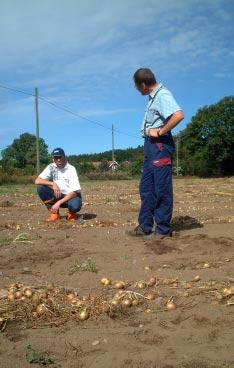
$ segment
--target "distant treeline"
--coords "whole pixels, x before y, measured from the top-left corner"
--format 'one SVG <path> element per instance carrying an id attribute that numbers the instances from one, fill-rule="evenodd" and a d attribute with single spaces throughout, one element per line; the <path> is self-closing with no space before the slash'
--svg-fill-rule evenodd
<path id="1" fill-rule="evenodd" d="M 140 155 L 142 155 L 143 150 L 143 146 L 139 146 L 135 148 L 120 149 L 116 149 L 114 152 L 115 160 L 119 163 L 123 163 L 121 162 L 128 161 L 132 162 Z M 70 154 L 69 159 L 75 159 L 81 162 L 86 162 L 84 161 L 91 162 L 99 162 L 103 160 L 111 161 L 112 159 L 112 150 L 108 150 L 110 151 L 106 151 L 99 153 L 84 154 L 78 155 L 71 155 Z"/>
<path id="2" fill-rule="evenodd" d="M 183 131 L 180 132 L 175 138 L 177 150 L 174 155 L 173 168 L 176 173 L 182 175 L 194 175 L 202 177 L 234 175 L 234 96 L 229 96 L 224 98 L 217 103 L 200 109 Z M 140 175 L 144 158 L 142 145 L 135 148 L 119 149 L 115 150 L 116 170 L 111 166 L 112 156 L 112 150 L 99 153 L 85 154 L 68 156 L 69 162 L 77 167 L 79 174 L 84 175 L 88 178 L 93 179 L 126 179 L 131 178 L 136 175 Z M 14 139 L 12 144 L 2 151 L 2 156 L 0 172 L 0 182 L 6 182 L 8 177 L 10 180 L 25 175 L 35 175 L 36 167 L 36 137 L 28 133 L 24 133 L 18 138 Z M 41 168 L 44 168 L 51 160 L 45 141 L 41 138 L 39 142 L 40 160 Z"/>

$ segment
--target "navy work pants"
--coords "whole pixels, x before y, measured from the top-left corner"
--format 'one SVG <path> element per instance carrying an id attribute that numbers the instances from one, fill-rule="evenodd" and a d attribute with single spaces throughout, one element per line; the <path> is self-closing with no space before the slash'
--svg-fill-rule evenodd
<path id="1" fill-rule="evenodd" d="M 140 188 L 141 206 L 138 219 L 139 224 L 143 231 L 147 233 L 151 232 L 155 222 L 155 232 L 161 234 L 167 234 L 171 232 L 170 224 L 173 208 L 173 198 L 172 175 L 172 154 L 174 150 L 174 145 L 171 133 L 170 133 L 158 138 L 152 138 L 146 137 L 144 147 L 145 156 L 142 176 L 140 184 Z"/>
<path id="2" fill-rule="evenodd" d="M 63 194 L 60 198 L 56 198 L 54 195 L 53 188 L 52 190 L 49 186 L 43 185 L 37 185 L 37 192 L 40 198 L 49 210 L 59 199 L 60 199 L 64 197 L 64 195 Z M 71 212 L 75 213 L 79 211 L 81 209 L 82 205 L 82 201 L 81 194 L 77 192 L 77 196 L 69 200 L 61 205 L 61 207 L 66 208 L 68 208 Z"/>

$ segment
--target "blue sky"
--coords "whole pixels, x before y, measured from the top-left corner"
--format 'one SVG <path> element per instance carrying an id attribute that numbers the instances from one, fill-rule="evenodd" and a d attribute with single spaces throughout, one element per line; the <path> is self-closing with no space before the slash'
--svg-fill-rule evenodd
<path id="1" fill-rule="evenodd" d="M 15 92 L 0 87 L 0 150 L 4 149 L 24 132 L 35 134 L 35 108 L 33 95 L 37 86 L 40 96 L 52 102 L 92 121 L 85 120 L 39 100 L 40 135 L 45 141 L 50 151 L 57 146 L 63 147 L 67 154 L 76 154 L 100 152 L 111 149 L 111 128 L 113 123 L 116 130 L 115 137 L 115 148 L 135 147 L 143 144 L 139 130 L 147 98 L 140 95 L 134 87 L 132 77 L 138 67 L 149 67 L 154 71 L 157 79 L 170 89 L 185 113 L 185 120 L 174 130 L 174 134 L 185 128 L 200 107 L 218 102 L 225 96 L 233 95 L 234 77 L 234 0 L 121 0 L 117 1 L 97 0 L 0 0 L 0 44 L 1 48 L 0 85 L 24 91 L 30 95 Z"/>

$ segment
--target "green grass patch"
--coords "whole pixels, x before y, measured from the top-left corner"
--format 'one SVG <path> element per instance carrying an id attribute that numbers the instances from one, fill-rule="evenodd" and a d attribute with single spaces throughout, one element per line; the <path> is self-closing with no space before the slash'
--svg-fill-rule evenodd
<path id="1" fill-rule="evenodd" d="M 31 364 L 36 364 L 46 366 L 53 364 L 55 364 L 55 363 L 54 359 L 49 356 L 48 353 L 40 353 L 33 349 L 29 343 L 27 346 L 26 361 Z"/>
<path id="2" fill-rule="evenodd" d="M 81 272 L 86 271 L 97 273 L 98 271 L 95 262 L 88 258 L 88 260 L 84 262 L 80 263 L 77 263 L 69 268 L 69 274 L 73 274 L 77 272 Z"/>
<path id="3" fill-rule="evenodd" d="M 4 236 L 0 235 L 0 246 L 2 245 L 6 245 L 10 244 L 13 240 L 13 238 L 6 236 Z"/>

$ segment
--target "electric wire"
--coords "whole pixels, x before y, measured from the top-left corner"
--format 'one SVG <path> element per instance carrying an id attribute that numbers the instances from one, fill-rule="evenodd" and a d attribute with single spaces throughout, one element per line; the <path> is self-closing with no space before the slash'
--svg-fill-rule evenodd
<path id="1" fill-rule="evenodd" d="M 88 118 L 77 113 L 66 107 L 60 105 L 56 103 L 51 101 L 44 97 L 40 95 L 38 95 L 38 99 L 48 104 L 49 104 L 58 109 L 66 112 L 73 115 L 74 116 L 87 121 L 91 123 L 99 126 L 107 130 L 112 131 L 112 128 L 106 126 L 102 123 Z M 0 88 L 8 89 L 9 90 L 27 95 L 34 97 L 35 97 L 35 94 L 30 93 L 19 89 L 14 88 L 4 85 L 0 84 Z M 132 138 L 140 138 L 137 136 L 133 135 L 129 133 L 124 132 L 117 129 L 114 129 L 114 132 L 128 136 Z"/>

